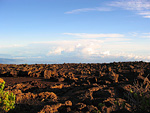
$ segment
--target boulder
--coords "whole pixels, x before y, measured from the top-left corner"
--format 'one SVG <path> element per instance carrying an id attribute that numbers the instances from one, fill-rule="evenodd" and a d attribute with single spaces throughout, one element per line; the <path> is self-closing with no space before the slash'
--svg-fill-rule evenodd
<path id="1" fill-rule="evenodd" d="M 51 70 L 45 70 L 44 73 L 44 78 L 46 79 L 50 79 L 51 77 L 51 72 L 52 74 Z"/>

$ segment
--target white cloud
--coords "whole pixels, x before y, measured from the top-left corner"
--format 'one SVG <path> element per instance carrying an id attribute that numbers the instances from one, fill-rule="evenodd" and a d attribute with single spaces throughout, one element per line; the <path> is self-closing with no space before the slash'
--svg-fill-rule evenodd
<path id="1" fill-rule="evenodd" d="M 47 55 L 61 55 L 61 52 L 64 51 L 64 48 L 60 47 L 58 47 L 54 49 L 50 51 L 49 51 Z"/>
<path id="2" fill-rule="evenodd" d="M 50 49 L 48 53 L 46 54 L 49 55 L 61 55 L 63 51 L 64 52 L 69 53 L 73 52 L 77 55 L 89 55 L 98 54 L 98 50 L 96 49 L 99 49 L 101 47 L 101 43 L 103 43 L 103 41 L 94 39 L 78 39 L 80 40 L 66 41 L 56 41 L 48 42 L 44 42 L 44 44 L 50 44 L 48 45 L 55 44 L 51 47 L 49 47 Z"/>
<path id="3" fill-rule="evenodd" d="M 0 45 L 0 48 L 14 48 L 19 47 L 23 47 L 25 45 L 12 44 L 14 45 Z"/>
<path id="4" fill-rule="evenodd" d="M 52 43 L 54 44 L 53 46 L 49 48 L 47 55 L 49 56 L 54 55 L 62 55 L 71 53 L 72 56 L 76 56 L 81 57 L 85 59 L 89 59 L 88 58 L 92 59 L 96 58 L 96 59 L 100 58 L 107 59 L 116 59 L 133 60 L 141 60 L 150 61 L 150 55 L 145 56 L 145 55 L 138 53 L 140 54 L 138 54 L 133 51 L 137 51 L 144 50 L 149 51 L 148 47 L 147 47 L 143 45 L 139 45 L 134 43 L 124 42 L 116 42 L 118 41 L 112 42 L 109 40 L 108 39 L 103 41 L 96 39 L 77 39 L 79 40 L 65 41 L 53 41 L 45 44 L 51 45 Z"/>
<path id="5" fill-rule="evenodd" d="M 107 38 L 103 41 L 108 42 L 115 42 L 124 41 L 128 41 L 132 39 L 122 38 L 117 38 L 113 37 L 115 38 Z"/>
<path id="6" fill-rule="evenodd" d="M 130 53 L 122 53 L 114 55 L 117 57 L 123 56 L 126 60 L 131 60 L 129 59 L 136 60 L 142 61 L 140 60 L 150 61 L 150 56 L 137 55 L 132 53 L 128 54 Z"/>
<path id="7" fill-rule="evenodd" d="M 148 36 L 142 36 L 142 38 L 150 38 L 150 35 L 146 35 Z"/>
<path id="8" fill-rule="evenodd" d="M 77 48 L 79 53 L 81 54 L 79 55 L 85 55 L 83 56 L 88 55 L 90 56 L 91 55 L 97 55 L 101 52 L 99 51 L 101 48 L 102 43 L 101 42 L 97 42 L 97 43 L 93 40 L 92 42 L 92 40 L 88 42 L 84 41 L 83 42 L 80 46 L 80 47 Z"/>
<path id="9" fill-rule="evenodd" d="M 150 15 L 150 11 L 146 11 L 148 12 L 142 12 L 138 14 L 142 15 Z"/>
<path id="10" fill-rule="evenodd" d="M 150 33 L 144 33 L 142 34 L 149 35 L 150 35 Z"/>
<path id="11" fill-rule="evenodd" d="M 138 14 L 143 16 L 145 18 L 150 18 L 150 10 L 148 11 L 140 11 Z"/>
<path id="12" fill-rule="evenodd" d="M 57 45 L 56 47 L 52 47 L 52 48 L 47 54 L 47 56 L 52 55 L 61 55 L 63 51 L 65 52 L 69 52 L 67 53 L 72 52 L 73 52 L 75 48 L 76 47 L 67 46 L 61 45 L 61 47 L 57 47 L 58 46 L 60 45 Z"/>
<path id="13" fill-rule="evenodd" d="M 141 38 L 148 38 L 149 40 L 150 36 L 150 33 L 142 33 L 141 36 Z"/>
<path id="14" fill-rule="evenodd" d="M 111 9 L 109 8 L 105 8 L 98 7 L 94 8 L 85 8 L 77 9 L 65 12 L 65 14 L 71 14 L 84 12 L 95 11 L 111 11 Z"/>
<path id="15" fill-rule="evenodd" d="M 101 53 L 108 56 L 110 55 L 110 51 L 106 51 L 104 52 Z"/>
<path id="16" fill-rule="evenodd" d="M 136 32 L 131 32 L 128 34 L 132 37 L 137 37 L 138 35 L 138 33 Z"/>
<path id="17" fill-rule="evenodd" d="M 119 1 L 115 1 L 109 4 L 111 6 L 123 8 L 123 9 L 128 10 L 137 11 L 135 12 L 139 15 L 141 15 L 145 18 L 150 18 L 150 1 L 148 0 L 117 0 Z"/>
<path id="18" fill-rule="evenodd" d="M 150 33 L 149 32 L 147 33 L 134 32 L 130 32 L 132 33 L 128 33 L 128 37 L 132 37 L 141 38 L 146 38 L 144 39 L 149 38 L 150 38 Z M 126 40 L 131 40 L 129 39 L 128 39 Z M 121 37 L 121 39 L 122 39 L 122 38 Z"/>
<path id="19" fill-rule="evenodd" d="M 38 59 L 43 58 L 41 56 L 31 57 L 32 56 L 28 57 L 22 56 L 24 57 L 21 56 L 19 57 L 15 57 L 12 59 L 36 59 L 34 58 Z"/>
<path id="20" fill-rule="evenodd" d="M 62 34 L 67 35 L 76 36 L 82 38 L 113 38 L 124 37 L 124 35 L 120 34 L 94 34 L 80 33 L 64 33 Z"/>
<path id="21" fill-rule="evenodd" d="M 148 9 L 150 9 L 150 1 L 146 0 L 120 0 L 113 2 L 109 5 L 114 6 L 121 7 L 127 10 L 135 10 L 142 11 Z"/>
<path id="22" fill-rule="evenodd" d="M 145 18 L 150 18 L 150 16 L 142 16 Z"/>

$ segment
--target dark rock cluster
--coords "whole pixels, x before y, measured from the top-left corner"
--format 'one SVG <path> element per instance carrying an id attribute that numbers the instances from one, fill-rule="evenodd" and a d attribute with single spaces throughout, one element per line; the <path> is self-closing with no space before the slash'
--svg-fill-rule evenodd
<path id="1" fill-rule="evenodd" d="M 0 64 L 0 77 L 6 81 L 6 85 L 5 90 L 8 90 L 12 92 L 16 95 L 16 106 L 14 110 L 10 110 L 10 113 L 68 113 L 96 113 L 100 112 L 104 113 L 119 112 L 133 112 L 129 105 L 124 108 L 117 108 L 115 104 L 116 98 L 119 103 L 126 102 L 128 105 L 126 97 L 124 99 L 124 93 L 128 92 L 130 87 L 132 86 L 134 81 L 136 80 L 143 83 L 146 76 L 148 76 L 147 83 L 150 79 L 149 73 L 150 75 L 150 63 L 139 61 L 141 62 L 115 62 L 107 64 L 106 63 L 100 64 L 101 63 L 93 64 L 85 64 L 81 63 L 77 64 L 73 63 L 67 64 L 34 64 L 30 65 L 24 64 L 17 65 L 13 64 Z M 105 104 L 102 106 L 100 106 L 100 103 Z"/>

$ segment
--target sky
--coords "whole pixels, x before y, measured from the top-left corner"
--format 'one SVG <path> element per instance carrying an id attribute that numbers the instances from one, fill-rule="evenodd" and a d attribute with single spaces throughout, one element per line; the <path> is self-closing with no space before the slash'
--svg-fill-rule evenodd
<path id="1" fill-rule="evenodd" d="M 0 63 L 12 63 L 10 59 L 13 59 L 13 63 L 101 63 L 127 61 L 143 61 L 150 62 L 150 0 L 0 0 Z M 9 59 L 9 62 L 4 62 L 4 59 Z"/>

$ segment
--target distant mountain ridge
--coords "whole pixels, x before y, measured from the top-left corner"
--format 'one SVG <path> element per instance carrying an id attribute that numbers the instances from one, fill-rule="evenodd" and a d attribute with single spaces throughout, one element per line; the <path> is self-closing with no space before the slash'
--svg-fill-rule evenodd
<path id="1" fill-rule="evenodd" d="M 0 63 L 3 64 L 9 64 L 16 63 L 20 60 L 17 59 L 14 59 L 4 58 L 0 58 Z"/>

